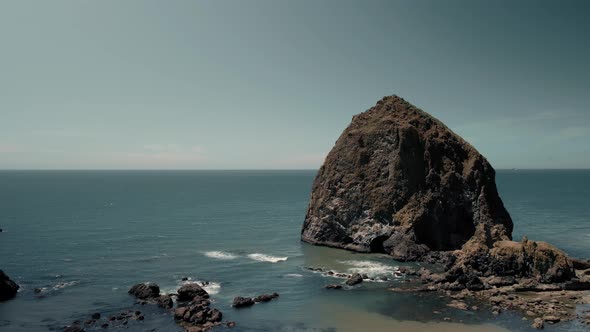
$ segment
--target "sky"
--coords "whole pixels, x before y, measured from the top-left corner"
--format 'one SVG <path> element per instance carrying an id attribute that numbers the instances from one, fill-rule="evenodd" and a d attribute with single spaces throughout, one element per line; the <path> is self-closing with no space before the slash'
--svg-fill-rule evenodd
<path id="1" fill-rule="evenodd" d="M 54 0 L 50 1 L 0 0 L 0 169 L 317 169 L 354 114 L 367 110 L 385 95 L 397 94 L 436 117 L 475 146 L 497 168 L 590 168 L 590 19 L 590 1 L 340 1 L 316 0 L 186 1 Z"/>

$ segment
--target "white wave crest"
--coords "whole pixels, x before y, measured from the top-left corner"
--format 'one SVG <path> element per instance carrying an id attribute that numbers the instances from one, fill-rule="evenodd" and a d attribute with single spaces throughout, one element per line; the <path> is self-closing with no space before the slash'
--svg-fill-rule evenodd
<path id="1" fill-rule="evenodd" d="M 224 260 L 232 260 L 237 258 L 239 257 L 233 254 L 221 251 L 208 251 L 203 254 L 206 256 L 212 258 Z"/>
<path id="2" fill-rule="evenodd" d="M 64 289 L 64 288 L 76 285 L 80 283 L 79 281 L 70 281 L 68 282 L 61 282 L 57 284 L 52 287 L 53 290 L 57 290 Z"/>
<path id="3" fill-rule="evenodd" d="M 221 284 L 217 282 L 198 281 L 194 281 L 190 278 L 187 280 L 179 282 L 176 286 L 162 288 L 161 291 L 164 294 L 176 294 L 177 290 L 182 286 L 186 284 L 196 283 L 204 289 L 208 294 L 213 295 L 218 294 L 221 288 Z"/>
<path id="4" fill-rule="evenodd" d="M 292 277 L 299 278 L 304 276 L 301 274 L 286 274 L 285 277 Z"/>
<path id="5" fill-rule="evenodd" d="M 373 261 L 362 261 L 350 260 L 341 262 L 341 263 L 352 266 L 352 267 L 347 270 L 351 273 L 355 273 L 366 274 L 370 277 L 388 276 L 392 276 L 398 270 L 398 266 L 393 266 Z"/>
<path id="6" fill-rule="evenodd" d="M 200 283 L 202 288 L 209 294 L 212 295 L 218 294 L 219 293 L 221 288 L 221 284 L 216 282 L 208 282 L 207 284 L 203 283 Z"/>
<path id="7" fill-rule="evenodd" d="M 253 254 L 249 254 L 248 257 L 253 260 L 257 261 L 275 263 L 282 261 L 286 261 L 289 257 L 281 257 L 273 256 L 259 253 L 255 253 Z"/>

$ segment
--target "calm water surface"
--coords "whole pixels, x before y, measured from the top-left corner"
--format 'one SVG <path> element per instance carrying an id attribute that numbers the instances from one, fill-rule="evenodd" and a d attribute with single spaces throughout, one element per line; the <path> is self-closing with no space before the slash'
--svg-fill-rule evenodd
<path id="1" fill-rule="evenodd" d="M 315 171 L 2 171 L 0 175 L 0 238 L 0 267 L 23 286 L 16 299 L 0 304 L 0 331 L 41 331 L 56 330 L 76 319 L 84 320 L 93 312 L 113 314 L 133 306 L 133 299 L 125 293 L 132 284 L 144 281 L 155 281 L 166 291 L 176 290 L 183 277 L 212 282 L 208 288 L 214 300 L 213 306 L 223 311 L 226 320 L 234 320 L 239 325 L 231 331 L 430 331 L 434 329 L 441 331 L 528 331 L 530 322 L 522 322 L 518 316 L 509 312 L 494 318 L 483 310 L 477 313 L 461 312 L 445 307 L 448 300 L 432 294 L 397 294 L 384 290 L 390 283 L 366 283 L 350 291 L 329 291 L 322 288 L 325 284 L 338 281 L 307 271 L 306 266 L 321 266 L 343 272 L 361 271 L 375 276 L 390 275 L 398 263 L 382 255 L 368 255 L 306 245 L 298 240 Z M 590 171 L 499 171 L 497 177 L 499 191 L 515 223 L 515 239 L 525 234 L 531 239 L 550 241 L 573 256 L 590 257 Z M 169 314 L 145 305 L 139 309 L 146 312 L 146 320 L 115 329 L 129 331 L 180 331 Z M 242 310 L 231 310 L 231 299 L 237 295 L 250 296 L 276 291 L 281 294 L 279 300 Z M 583 331 L 583 327 L 575 324 L 559 324 L 546 330 Z M 440 323 L 445 315 L 466 324 Z M 42 287 L 41 297 L 32 291 Z"/>

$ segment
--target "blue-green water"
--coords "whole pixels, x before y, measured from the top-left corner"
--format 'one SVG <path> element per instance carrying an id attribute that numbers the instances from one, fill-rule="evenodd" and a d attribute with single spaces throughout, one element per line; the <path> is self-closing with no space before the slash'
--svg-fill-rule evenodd
<path id="1" fill-rule="evenodd" d="M 366 255 L 307 245 L 298 240 L 315 171 L 2 171 L 0 175 L 0 238 L 0 267 L 23 287 L 16 299 L 0 304 L 0 331 L 39 331 L 56 330 L 77 319 L 84 320 L 93 312 L 112 314 L 135 306 L 126 291 L 134 282 L 155 281 L 165 290 L 174 291 L 183 277 L 211 282 L 213 305 L 223 311 L 226 319 L 238 322 L 234 331 L 349 331 L 362 329 L 396 331 L 408 330 L 427 331 L 434 327 L 458 331 L 461 325 L 436 324 L 446 315 L 467 323 L 467 330 L 482 330 L 492 324 L 512 330 L 528 330 L 530 323 L 509 312 L 494 318 L 483 310 L 476 314 L 456 311 L 445 306 L 448 300 L 433 294 L 398 294 L 384 290 L 391 283 L 366 283 L 352 290 L 332 291 L 322 289 L 325 284 L 337 281 L 306 270 L 305 266 L 321 266 L 345 272 L 357 269 L 376 275 L 389 275 L 398 263 L 382 255 Z M 531 239 L 549 241 L 573 256 L 590 257 L 590 171 L 499 171 L 497 177 L 498 188 L 515 224 L 515 239 L 525 234 Z M 146 320 L 130 322 L 122 331 L 179 331 L 170 314 L 145 305 Z M 230 307 L 232 297 L 251 296 L 269 292 L 281 293 L 279 300 L 236 311 Z M 547 330 L 584 330 L 576 324 L 559 324 Z M 42 287 L 41 297 L 32 291 Z"/>

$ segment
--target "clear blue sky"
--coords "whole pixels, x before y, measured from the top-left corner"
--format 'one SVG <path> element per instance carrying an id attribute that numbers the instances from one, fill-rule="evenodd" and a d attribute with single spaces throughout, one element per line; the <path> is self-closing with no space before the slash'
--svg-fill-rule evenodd
<path id="1" fill-rule="evenodd" d="M 397 94 L 435 116 L 478 148 L 498 168 L 590 168 L 590 19 L 589 1 L 282 1 L 278 0 L 258 1 L 44 1 L 0 1 L 0 169 L 168 169 L 317 168 L 353 115 L 371 107 L 384 95 Z"/>

